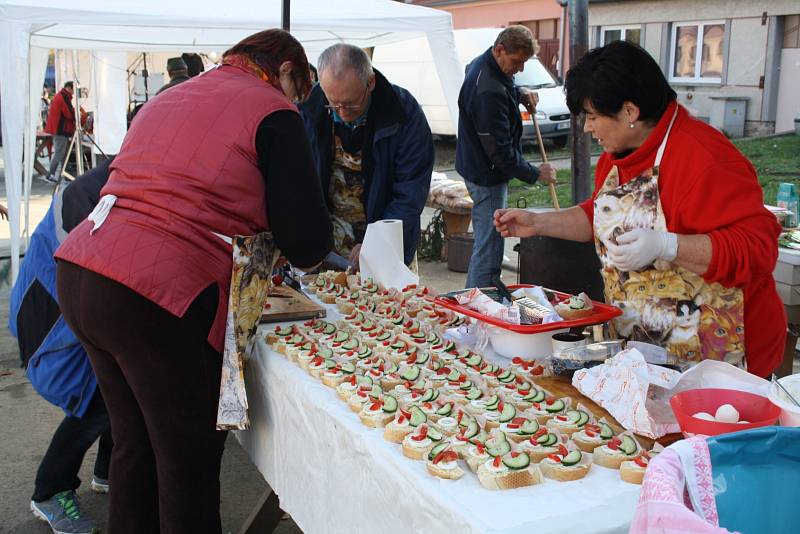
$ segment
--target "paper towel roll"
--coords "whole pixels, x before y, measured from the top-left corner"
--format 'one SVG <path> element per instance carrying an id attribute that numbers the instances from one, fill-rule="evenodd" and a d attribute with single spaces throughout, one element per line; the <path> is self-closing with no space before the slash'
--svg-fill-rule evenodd
<path id="1" fill-rule="evenodd" d="M 361 280 L 363 282 L 370 278 L 385 287 L 401 289 L 411 284 L 418 284 L 419 278 L 404 263 L 403 225 L 402 220 L 388 219 L 375 222 L 368 225 L 359 258 Z"/>

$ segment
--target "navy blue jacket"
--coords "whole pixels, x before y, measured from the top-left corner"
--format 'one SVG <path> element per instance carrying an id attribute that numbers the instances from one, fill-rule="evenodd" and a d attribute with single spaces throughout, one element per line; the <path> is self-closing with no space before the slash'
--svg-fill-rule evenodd
<path id="1" fill-rule="evenodd" d="M 420 234 L 420 216 L 428 196 L 435 155 L 430 128 L 419 104 L 407 90 L 389 83 L 383 75 L 375 70 L 376 82 L 369 109 L 367 137 L 362 155 L 362 176 L 364 180 L 364 201 L 367 223 L 385 219 L 401 219 L 403 223 L 404 259 L 407 264 L 413 260 Z M 315 166 L 320 177 L 329 208 L 331 204 L 329 196 L 333 156 L 333 120 L 325 106 L 328 102 L 318 83 L 313 89 L 308 99 L 300 109 L 313 152 Z"/>
<path id="2" fill-rule="evenodd" d="M 468 67 L 458 100 L 459 110 L 458 140 L 456 150 L 456 170 L 466 180 L 482 186 L 493 186 L 505 183 L 514 178 L 533 184 L 539 176 L 539 170 L 524 159 L 521 151 L 520 144 L 523 128 L 519 110 L 519 93 L 511 78 L 502 72 L 489 48 L 486 52 L 472 61 Z"/>

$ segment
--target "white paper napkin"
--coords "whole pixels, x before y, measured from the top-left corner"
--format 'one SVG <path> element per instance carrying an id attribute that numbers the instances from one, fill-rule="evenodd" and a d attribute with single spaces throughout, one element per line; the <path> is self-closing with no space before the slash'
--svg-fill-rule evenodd
<path id="1" fill-rule="evenodd" d="M 401 220 L 386 219 L 368 225 L 359 258 L 361 279 L 363 283 L 369 279 L 388 288 L 402 289 L 409 285 L 419 283 L 419 277 L 410 270 L 404 262 L 403 225 Z"/>

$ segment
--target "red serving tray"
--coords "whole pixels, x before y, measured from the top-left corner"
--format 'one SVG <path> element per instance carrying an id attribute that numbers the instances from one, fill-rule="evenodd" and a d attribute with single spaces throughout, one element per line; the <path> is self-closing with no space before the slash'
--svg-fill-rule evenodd
<path id="1" fill-rule="evenodd" d="M 619 308 L 596 301 L 592 301 L 594 313 L 588 316 L 576 319 L 537 325 L 516 325 L 505 322 L 499 319 L 486 316 L 477 311 L 468 308 L 449 298 L 436 297 L 433 302 L 440 306 L 498 327 L 522 334 L 534 334 L 561 329 L 593 325 L 606 322 L 622 314 Z M 567 299 L 572 295 L 547 289 L 559 297 L 559 302 Z M 518 288 L 536 287 L 529 284 L 520 284 L 518 285 L 509 285 L 508 289 L 512 292 Z"/>

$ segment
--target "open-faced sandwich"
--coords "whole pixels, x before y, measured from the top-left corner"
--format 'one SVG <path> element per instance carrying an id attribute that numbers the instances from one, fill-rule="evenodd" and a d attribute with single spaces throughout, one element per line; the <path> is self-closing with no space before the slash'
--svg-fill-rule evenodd
<path id="1" fill-rule="evenodd" d="M 450 443 L 443 442 L 434 446 L 428 454 L 426 468 L 429 473 L 434 476 L 445 479 L 456 480 L 460 478 L 464 475 L 464 471 L 459 467 L 458 462 L 459 456 Z"/>
<path id="2" fill-rule="evenodd" d="M 364 425 L 373 428 L 381 428 L 394 419 L 395 414 L 398 410 L 398 404 L 396 399 L 390 395 L 386 395 L 381 399 L 376 399 L 369 402 L 365 403 L 359 413 L 359 417 Z"/>
<path id="3" fill-rule="evenodd" d="M 471 470 L 477 473 L 478 469 L 485 461 L 487 457 L 496 457 L 503 456 L 512 451 L 512 444 L 502 432 L 497 432 L 488 439 L 483 444 L 476 442 L 474 448 L 468 447 L 464 455 Z"/>
<path id="4" fill-rule="evenodd" d="M 411 433 L 407 435 L 402 442 L 402 453 L 407 457 L 416 460 L 424 460 L 435 444 L 442 441 L 443 435 L 437 430 L 431 427 L 427 424 L 421 424 Z"/>
<path id="5" fill-rule="evenodd" d="M 528 440 L 539 431 L 540 426 L 536 420 L 523 417 L 515 417 L 510 421 L 501 423 L 498 430 L 504 433 L 512 442 L 519 443 Z"/>
<path id="6" fill-rule="evenodd" d="M 533 462 L 539 462 L 550 454 L 558 454 L 560 445 L 564 444 L 564 439 L 557 430 L 552 430 L 542 426 L 533 436 L 519 443 L 520 449 L 527 451 Z"/>
<path id="7" fill-rule="evenodd" d="M 541 425 L 545 425 L 548 421 L 557 415 L 562 414 L 570 408 L 571 404 L 571 398 L 567 397 L 555 399 L 557 398 L 548 397 L 544 402 L 533 402 L 531 407 L 525 411 L 525 415 L 533 415 Z"/>
<path id="8" fill-rule="evenodd" d="M 343 382 L 348 376 L 352 376 L 355 372 L 355 366 L 351 363 L 345 362 L 328 368 L 324 370 L 321 376 L 321 380 L 323 384 L 329 387 L 335 388 Z"/>
<path id="9" fill-rule="evenodd" d="M 477 473 L 479 480 L 484 487 L 491 490 L 512 489 L 538 484 L 544 481 L 542 474 L 538 466 L 532 462 L 527 453 L 511 451 L 504 455 L 499 455 L 487 460 L 479 466 Z"/>
<path id="10" fill-rule="evenodd" d="M 559 432 L 567 437 L 571 437 L 575 433 L 583 429 L 589 422 L 593 420 L 590 411 L 580 404 L 578 404 L 577 409 L 565 411 L 563 414 L 559 414 L 547 421 L 547 427 L 559 430 Z"/>
<path id="11" fill-rule="evenodd" d="M 398 409 L 393 419 L 386 424 L 384 435 L 384 439 L 391 442 L 400 444 L 408 434 L 414 431 L 415 428 L 427 422 L 424 415 L 419 409 L 413 409 L 409 411 Z"/>
<path id="12" fill-rule="evenodd" d="M 649 465 L 651 459 L 662 451 L 664 447 L 656 443 L 651 451 L 641 451 L 640 455 L 631 460 L 623 461 L 620 468 L 620 475 L 623 481 L 635 484 L 642 484 L 646 469 Z"/>
<path id="13" fill-rule="evenodd" d="M 614 432 L 610 425 L 602 419 L 596 424 L 588 423 L 580 430 L 572 434 L 571 439 L 579 448 L 585 452 L 593 452 L 594 449 L 606 443 L 614 437 Z"/>
<path id="14" fill-rule="evenodd" d="M 548 455 L 538 464 L 543 474 L 547 478 L 559 481 L 571 481 L 580 479 L 586 476 L 591 467 L 592 461 L 592 455 L 583 452 L 572 444 L 568 445 L 560 444 L 558 453 Z"/>
<path id="15" fill-rule="evenodd" d="M 592 301 L 584 292 L 579 295 L 570 297 L 565 301 L 561 302 L 555 306 L 555 311 L 565 320 L 573 320 L 591 315 L 594 311 Z"/>
<path id="16" fill-rule="evenodd" d="M 613 469 L 620 469 L 623 462 L 631 460 L 640 455 L 642 448 L 629 432 L 626 432 L 614 437 L 605 444 L 593 450 L 594 462 L 598 465 Z"/>

